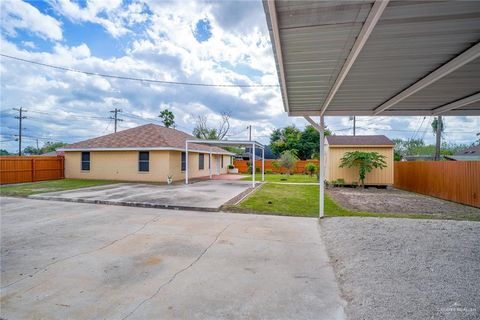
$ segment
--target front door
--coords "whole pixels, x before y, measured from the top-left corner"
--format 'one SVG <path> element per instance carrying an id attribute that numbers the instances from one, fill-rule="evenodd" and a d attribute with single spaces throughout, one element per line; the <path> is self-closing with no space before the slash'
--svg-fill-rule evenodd
<path id="1" fill-rule="evenodd" d="M 216 174 L 219 175 L 220 175 L 220 162 L 221 160 L 219 156 L 217 156 L 216 159 Z"/>

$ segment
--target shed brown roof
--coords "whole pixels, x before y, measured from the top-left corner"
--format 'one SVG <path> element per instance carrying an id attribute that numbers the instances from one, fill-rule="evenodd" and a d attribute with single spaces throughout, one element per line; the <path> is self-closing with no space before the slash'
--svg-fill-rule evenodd
<path id="1" fill-rule="evenodd" d="M 128 148 L 132 149 L 139 148 L 145 149 L 154 148 L 179 149 L 184 150 L 186 140 L 197 139 L 185 132 L 153 124 L 144 125 L 110 134 L 68 145 L 61 149 L 68 151 L 91 149 L 115 149 Z M 189 149 L 194 150 L 217 153 L 229 154 L 229 152 L 219 147 L 200 144 L 189 143 Z"/>
<path id="2" fill-rule="evenodd" d="M 343 136 L 333 135 L 331 136 L 327 136 L 326 138 L 329 145 L 392 145 L 393 147 L 394 143 L 384 135 L 369 135 Z"/>

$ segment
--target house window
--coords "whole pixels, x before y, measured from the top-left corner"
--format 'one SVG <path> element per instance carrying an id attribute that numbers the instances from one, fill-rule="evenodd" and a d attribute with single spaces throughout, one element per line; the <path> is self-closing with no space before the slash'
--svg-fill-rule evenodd
<path id="1" fill-rule="evenodd" d="M 90 169 L 90 152 L 82 152 L 81 155 L 81 170 L 84 171 L 89 171 Z"/>
<path id="2" fill-rule="evenodd" d="M 211 169 L 211 155 L 210 153 L 209 158 L 208 168 Z"/>
<path id="3" fill-rule="evenodd" d="M 147 151 L 141 151 L 143 152 L 139 152 L 139 169 L 137 169 L 141 172 L 149 172 L 149 152 Z"/>
<path id="4" fill-rule="evenodd" d="M 222 154 L 221 156 L 221 168 L 225 167 L 224 166 L 224 158 Z"/>
<path id="5" fill-rule="evenodd" d="M 185 171 L 186 169 L 186 154 L 187 153 L 183 152 L 181 154 L 181 171 Z"/>
<path id="6" fill-rule="evenodd" d="M 202 154 L 199 154 L 199 170 L 204 170 L 204 154 L 200 153 Z"/>

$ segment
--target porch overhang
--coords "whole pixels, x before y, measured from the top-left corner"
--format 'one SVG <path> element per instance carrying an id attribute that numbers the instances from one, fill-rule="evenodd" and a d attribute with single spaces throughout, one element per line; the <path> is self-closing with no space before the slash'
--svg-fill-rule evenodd
<path id="1" fill-rule="evenodd" d="M 363 116 L 480 115 L 480 1 L 448 1 L 444 2 L 368 0 L 364 1 L 282 1 L 264 0 L 264 7 L 271 39 L 285 111 L 291 116 Z"/>

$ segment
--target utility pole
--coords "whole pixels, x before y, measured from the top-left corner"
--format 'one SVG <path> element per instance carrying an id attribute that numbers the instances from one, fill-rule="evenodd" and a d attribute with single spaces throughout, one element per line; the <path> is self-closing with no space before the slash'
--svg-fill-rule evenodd
<path id="1" fill-rule="evenodd" d="M 23 107 L 19 107 L 21 108 L 14 108 L 12 109 L 19 112 L 19 115 L 14 117 L 17 119 L 19 119 L 19 129 L 18 138 L 19 146 L 18 155 L 21 156 L 22 154 L 22 120 L 26 118 L 26 116 L 23 116 L 23 112 L 25 112 L 28 110 L 24 110 Z"/>
<path id="2" fill-rule="evenodd" d="M 122 112 L 122 110 L 117 108 L 113 109 L 115 110 L 109 111 L 114 114 L 114 116 L 109 118 L 113 120 L 114 120 L 114 131 L 116 134 L 117 130 L 117 122 L 119 121 L 123 121 L 123 119 L 118 118 L 118 113 Z"/>
<path id="3" fill-rule="evenodd" d="M 436 140 L 435 157 L 435 161 L 439 161 L 440 159 L 440 154 L 441 138 L 441 134 L 443 126 L 442 117 L 443 116 L 439 116 L 437 117 L 436 132 Z"/>
<path id="4" fill-rule="evenodd" d="M 357 117 L 353 116 L 353 136 L 357 135 L 356 134 L 356 118 Z"/>
<path id="5" fill-rule="evenodd" d="M 350 117 L 349 120 L 353 120 L 353 136 L 357 135 L 356 134 L 356 117 L 354 116 L 352 117 Z"/>

